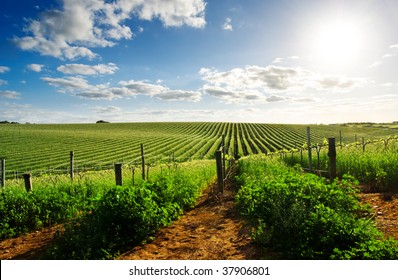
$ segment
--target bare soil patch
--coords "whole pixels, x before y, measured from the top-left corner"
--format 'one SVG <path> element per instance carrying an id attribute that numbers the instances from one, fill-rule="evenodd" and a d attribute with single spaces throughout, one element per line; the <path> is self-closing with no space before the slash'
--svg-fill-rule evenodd
<path id="1" fill-rule="evenodd" d="M 398 193 L 360 193 L 359 197 L 362 203 L 366 203 L 370 205 L 373 209 L 373 213 L 377 227 L 381 231 L 388 237 L 392 237 L 398 240 Z"/>
<path id="2" fill-rule="evenodd" d="M 251 227 L 247 225 L 240 215 L 234 204 L 235 194 L 230 185 L 225 189 L 223 194 L 216 195 L 213 190 L 214 186 L 207 193 L 203 195 L 199 204 L 193 209 L 187 212 L 178 220 L 168 227 L 160 230 L 153 241 L 144 245 L 135 247 L 121 255 L 118 259 L 145 260 L 235 260 L 270 258 L 277 258 L 278 254 L 271 252 L 266 252 L 258 246 L 255 245 L 251 237 Z"/>

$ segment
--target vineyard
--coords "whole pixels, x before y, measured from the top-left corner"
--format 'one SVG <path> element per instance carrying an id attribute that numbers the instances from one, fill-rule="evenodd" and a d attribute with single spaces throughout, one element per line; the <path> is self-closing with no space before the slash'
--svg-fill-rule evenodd
<path id="1" fill-rule="evenodd" d="M 160 229 L 168 226 L 186 211 L 194 207 L 202 193 L 220 177 L 219 160 L 217 155 L 217 172 L 215 154 L 220 155 L 222 146 L 229 159 L 239 159 L 233 174 L 237 190 L 236 202 L 240 212 L 253 228 L 253 239 L 261 246 L 271 247 L 282 253 L 283 258 L 303 259 L 396 259 L 398 255 L 398 242 L 387 238 L 375 228 L 371 209 L 360 204 L 356 195 L 359 182 L 382 191 L 395 191 L 398 184 L 398 149 L 397 126 L 389 124 L 312 125 L 310 136 L 306 125 L 253 124 L 243 123 L 132 123 L 110 124 L 96 124 L 44 125 L 0 125 L 1 144 L 0 157 L 5 159 L 6 186 L 0 191 L 0 241 L 62 223 L 63 229 L 57 232 L 43 257 L 50 259 L 113 259 L 128 247 L 147 242 Z M 326 138 L 336 138 L 338 180 L 328 180 L 303 171 L 309 163 L 307 137 L 311 140 L 313 169 L 328 169 Z M 29 190 L 18 177 L 24 173 L 33 174 L 34 188 Z M 122 163 L 123 182 L 115 183 L 116 163 Z M 75 156 L 73 171 L 76 175 L 72 181 L 69 172 L 71 150 Z"/>
<path id="2" fill-rule="evenodd" d="M 237 157 L 253 154 L 265 153 L 302 146 L 307 140 L 305 125 L 262 124 L 248 123 L 119 123 L 115 124 L 105 123 L 97 124 L 67 124 L 45 125 L 30 124 L 22 125 L 0 125 L 0 159 L 5 159 L 6 165 L 6 178 L 16 178 L 27 172 L 37 175 L 57 172 L 68 173 L 70 150 L 75 153 L 75 170 L 79 171 L 108 169 L 113 167 L 114 162 L 134 164 L 139 164 L 141 156 L 140 145 L 145 144 L 145 157 L 149 165 L 173 161 L 183 162 L 196 159 L 212 159 L 216 151 L 220 146 L 224 134 L 226 151 L 232 156 Z M 311 125 L 311 143 L 319 143 L 328 137 L 342 138 L 345 143 L 353 142 L 362 137 L 369 139 L 379 138 L 396 134 L 397 128 L 392 125 L 354 124 L 350 125 Z"/>

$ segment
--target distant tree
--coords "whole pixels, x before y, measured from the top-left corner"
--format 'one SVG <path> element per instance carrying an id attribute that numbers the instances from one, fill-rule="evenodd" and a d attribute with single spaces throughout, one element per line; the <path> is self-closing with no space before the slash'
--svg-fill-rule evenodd
<path id="1" fill-rule="evenodd" d="M 95 123 L 110 123 L 108 121 L 100 120 Z"/>
<path id="2" fill-rule="evenodd" d="M 10 122 L 6 120 L 4 121 L 0 121 L 0 124 L 20 124 L 17 122 Z"/>

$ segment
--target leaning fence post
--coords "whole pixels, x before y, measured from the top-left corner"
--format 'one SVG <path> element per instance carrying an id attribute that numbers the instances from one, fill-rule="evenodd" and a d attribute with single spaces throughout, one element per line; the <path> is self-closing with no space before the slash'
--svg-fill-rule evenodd
<path id="1" fill-rule="evenodd" d="M 218 190 L 221 194 L 223 192 L 224 186 L 223 170 L 222 161 L 222 153 L 219 149 L 219 151 L 216 151 L 215 155 L 216 159 L 217 172 L 217 176 L 218 180 L 217 179 L 218 185 Z"/>
<path id="2" fill-rule="evenodd" d="M 145 161 L 144 150 L 144 146 L 145 145 L 141 144 L 141 159 L 142 175 L 142 180 L 146 181 L 145 180 Z"/>
<path id="3" fill-rule="evenodd" d="M 32 185 L 31 174 L 27 173 L 25 174 L 23 174 L 25 188 L 27 192 L 31 192 L 32 190 Z"/>
<path id="4" fill-rule="evenodd" d="M 336 151 L 335 138 L 328 138 L 329 149 L 328 153 L 329 159 L 329 175 L 331 180 L 334 180 L 336 177 L 336 172 L 337 174 L 336 167 Z"/>
<path id="5" fill-rule="evenodd" d="M 116 185 L 121 186 L 122 186 L 122 164 L 115 164 L 115 175 Z"/>
<path id="6" fill-rule="evenodd" d="M 1 159 L 1 187 L 4 188 L 5 186 L 5 159 Z"/>
<path id="7" fill-rule="evenodd" d="M 309 167 L 309 172 L 312 172 L 312 151 L 311 147 L 310 132 L 310 127 L 307 127 L 307 136 L 308 152 L 308 158 L 309 162 L 308 169 Z"/>
<path id="8" fill-rule="evenodd" d="M 70 177 L 72 181 L 74 178 L 74 152 L 72 151 L 70 151 Z"/>

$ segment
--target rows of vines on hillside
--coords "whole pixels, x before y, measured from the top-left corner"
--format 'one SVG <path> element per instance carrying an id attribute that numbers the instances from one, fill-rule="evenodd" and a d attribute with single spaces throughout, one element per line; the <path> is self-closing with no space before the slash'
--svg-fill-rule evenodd
<path id="1" fill-rule="evenodd" d="M 145 156 L 148 163 L 163 162 L 172 160 L 185 161 L 196 159 L 209 159 L 214 157 L 214 153 L 220 146 L 224 134 L 226 151 L 231 155 L 238 157 L 252 154 L 267 153 L 279 150 L 302 146 L 306 141 L 306 125 L 298 125 L 264 124 L 256 123 L 226 123 L 206 122 L 199 123 L 188 122 L 184 123 L 126 123 L 35 125 L 0 126 L 1 147 L 0 158 L 6 158 L 7 178 L 12 178 L 25 172 L 36 173 L 48 173 L 55 169 L 67 171 L 69 167 L 69 152 L 74 150 L 76 170 L 109 167 L 115 162 L 128 163 L 135 163 L 140 161 L 140 145 L 145 144 Z M 396 130 L 367 127 L 352 127 L 337 125 L 313 125 L 311 129 L 311 142 L 320 142 L 326 137 L 338 137 L 341 130 L 345 140 L 353 143 L 355 135 L 370 137 L 377 137 L 394 134 Z"/>

